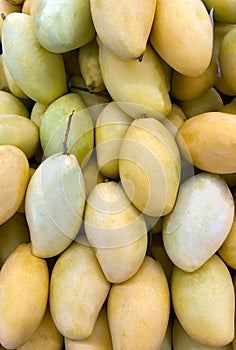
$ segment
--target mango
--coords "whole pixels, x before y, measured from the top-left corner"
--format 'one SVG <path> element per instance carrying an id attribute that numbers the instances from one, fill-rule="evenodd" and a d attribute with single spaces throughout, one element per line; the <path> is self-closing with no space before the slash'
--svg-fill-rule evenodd
<path id="1" fill-rule="evenodd" d="M 24 198 L 29 178 L 29 163 L 27 158 L 23 151 L 21 151 L 18 147 L 11 145 L 1 145 L 0 148 L 0 190 L 1 194 L 0 199 L 0 225 L 3 224 L 14 215 L 20 206 Z"/>
<path id="2" fill-rule="evenodd" d="M 92 248 L 74 241 L 60 256 L 57 260 L 53 268 L 51 275 L 49 301 L 52 318 L 59 332 L 66 338 L 73 340 L 84 340 L 91 336 L 95 326 L 98 316 L 108 294 L 110 288 L 110 284 L 106 279 L 97 260 Z"/>
<path id="3" fill-rule="evenodd" d="M 235 23 L 236 21 L 236 15 L 235 11 L 236 1 L 234 0 L 203 0 L 203 2 L 209 11 L 214 7 L 214 18 L 217 22 L 228 23 Z"/>
<path id="4" fill-rule="evenodd" d="M 29 112 L 26 107 L 21 100 L 12 94 L 8 92 L 4 91 L 0 91 L 0 114 L 14 114 L 21 115 L 28 118 L 29 116 Z"/>
<path id="5" fill-rule="evenodd" d="M 97 119 L 95 127 L 95 139 L 97 159 L 99 169 L 101 173 L 105 176 L 109 178 L 119 178 L 119 155 L 121 143 L 126 132 L 133 119 L 123 112 L 115 102 L 111 102 L 106 106 L 102 110 Z"/>
<path id="6" fill-rule="evenodd" d="M 105 46 L 109 48 L 116 56 L 123 60 L 132 60 L 140 58 L 145 54 L 147 42 L 149 37 L 155 12 L 156 0 L 151 0 L 147 1 L 143 0 L 138 3 L 134 0 L 129 1 L 121 0 L 118 2 L 114 0 L 109 0 L 109 5 L 105 3 L 102 3 L 98 0 L 90 0 L 92 19 L 98 36 Z"/>
<path id="7" fill-rule="evenodd" d="M 235 301 L 235 295 L 233 282 L 229 270 L 221 258 L 215 254 L 204 264 L 200 268 L 193 272 L 187 272 L 182 270 L 175 266 L 173 270 L 171 288 L 172 301 L 175 313 L 180 323 L 187 334 L 198 342 L 210 347 L 217 347 L 224 346 L 232 342 L 234 335 L 234 323 Z"/>
<path id="8" fill-rule="evenodd" d="M 220 247 L 228 235 L 233 224 L 234 212 L 234 202 L 233 197 L 225 181 L 219 175 L 204 172 L 200 172 L 187 180 L 180 186 L 177 199 L 174 208 L 170 214 L 164 217 L 163 226 L 163 241 L 166 252 L 174 264 L 184 271 L 191 272 L 196 270 L 204 264 Z"/>
<path id="9" fill-rule="evenodd" d="M 236 28 L 231 30 L 230 30 L 222 39 L 219 51 L 219 59 L 221 70 L 222 75 L 234 94 L 236 94 L 236 67 L 235 69 L 236 61 L 236 43 L 235 45 L 236 39 Z"/>
<path id="10" fill-rule="evenodd" d="M 210 63 L 212 55 L 213 41 L 213 27 L 208 13 L 206 8 L 201 0 L 157 0 L 155 15 L 150 36 L 150 42 L 158 54 L 176 71 L 184 75 L 192 77 L 200 76 L 206 70 Z"/>
<path id="11" fill-rule="evenodd" d="M 135 275 L 122 283 L 112 284 L 108 297 L 107 305 L 108 309 L 108 321 L 111 334 L 113 350 L 121 349 L 128 350 L 159 349 L 167 331 L 170 311 L 170 298 L 169 289 L 165 274 L 160 263 L 148 256 L 146 256 L 142 265 Z"/>
<path id="12" fill-rule="evenodd" d="M 0 341 L 3 346 L 10 349 L 18 348 L 28 341 L 37 329 L 42 320 L 46 310 L 49 288 L 49 275 L 46 261 L 37 257 L 32 254 L 31 245 L 23 243 L 18 246 L 9 256 L 1 268 L 0 281 Z"/>
<path id="13" fill-rule="evenodd" d="M 125 113 L 134 118 L 138 118 L 144 115 L 158 119 L 161 119 L 169 113 L 171 109 L 171 104 L 164 74 L 163 67 L 158 56 L 150 44 L 147 46 L 145 54 L 141 62 L 128 60 L 130 61 L 121 60 L 110 51 L 98 38 L 99 50 L 99 59 L 101 71 L 104 83 L 111 97 Z"/>
<path id="14" fill-rule="evenodd" d="M 33 16 L 22 13 L 11 13 L 3 20 L 2 35 L 2 43 L 4 58 L 7 67 L 15 82 L 26 95 L 33 100 L 47 105 L 67 92 L 67 87 L 66 76 L 63 59 L 61 55 L 52 53 L 43 48 L 36 38 L 35 35 L 33 23 Z M 13 41 L 18 44 L 13 45 Z"/>
<path id="15" fill-rule="evenodd" d="M 169 132 L 161 122 L 153 118 L 140 118 L 134 120 L 129 127 L 122 142 L 119 157 L 119 172 L 122 185 L 130 201 L 142 212 L 147 215 L 160 217 L 169 213 L 173 208 L 177 195 L 180 179 L 180 171 L 181 167 L 179 151 L 175 141 Z"/>
<path id="16" fill-rule="evenodd" d="M 145 257 L 147 246 L 147 232 L 145 220 L 142 214 L 130 202 L 125 193 L 121 185 L 113 181 L 97 184 L 90 193 L 87 199 L 84 216 L 84 229 L 89 243 L 93 248 L 99 263 L 106 277 L 110 282 L 117 283 L 122 282 L 128 279 L 136 273 L 140 267 Z"/>
<path id="17" fill-rule="evenodd" d="M 62 0 L 56 2 L 49 2 L 46 0 L 40 0 L 36 10 L 34 12 L 33 20 L 35 36 L 42 46 L 47 50 L 54 53 L 64 53 L 80 47 L 92 40 L 95 36 L 95 31 L 91 16 L 89 0 L 71 0 L 68 7 L 68 3 Z"/>
<path id="18" fill-rule="evenodd" d="M 183 123 L 179 129 L 176 139 L 178 145 L 184 158 L 193 163 L 194 166 L 205 171 L 220 174 L 236 173 L 236 142 L 235 138 L 236 132 L 236 118 L 235 114 L 220 112 L 208 112 L 194 116 Z"/>

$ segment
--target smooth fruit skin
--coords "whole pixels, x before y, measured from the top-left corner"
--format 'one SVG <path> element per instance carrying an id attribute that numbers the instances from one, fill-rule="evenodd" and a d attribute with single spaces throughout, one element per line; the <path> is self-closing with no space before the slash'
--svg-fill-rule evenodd
<path id="1" fill-rule="evenodd" d="M 56 262 L 51 275 L 49 301 L 52 318 L 58 330 L 63 336 L 72 340 L 86 340 L 92 333 L 98 316 L 108 294 L 110 288 L 110 284 L 106 279 L 91 247 L 79 243 L 74 241 L 60 256 Z"/>
<path id="2" fill-rule="evenodd" d="M 161 119 L 169 113 L 171 109 L 171 104 L 163 68 L 161 61 L 155 51 L 150 44 L 147 47 L 142 62 L 138 62 L 137 60 L 127 61 L 120 59 L 111 52 L 98 37 L 99 51 L 99 60 L 103 79 L 105 86 L 112 98 L 122 110 L 133 118 L 138 118 L 144 115 L 158 119 Z"/>
<path id="3" fill-rule="evenodd" d="M 23 151 L 15 146 L 11 145 L 0 145 L 0 190 L 1 194 L 0 199 L 0 225 L 6 222 L 12 216 L 16 213 L 22 202 L 24 198 L 29 179 L 29 163 L 27 158 Z"/>
<path id="4" fill-rule="evenodd" d="M 233 93 L 236 94 L 236 67 L 235 69 L 236 63 L 236 28 L 231 30 L 230 30 L 223 38 L 220 45 L 219 54 L 219 58 L 221 69 L 222 75 L 228 85 L 232 90 Z"/>
<path id="5" fill-rule="evenodd" d="M 0 341 L 3 346 L 10 349 L 14 349 L 19 347 L 29 340 L 40 324 L 45 313 L 48 299 L 49 275 L 47 264 L 45 260 L 34 256 L 31 249 L 31 244 L 26 244 L 22 243 L 9 256 L 2 267 L 0 278 Z"/>
<path id="6" fill-rule="evenodd" d="M 156 10 L 151 33 L 150 34 L 150 41 L 157 53 L 175 70 L 184 75 L 193 77 L 201 75 L 207 68 L 211 60 L 212 55 L 213 37 L 213 27 L 208 13 L 205 6 L 201 0 L 157 0 L 156 6 Z"/>
<path id="7" fill-rule="evenodd" d="M 209 11 L 214 7 L 214 18 L 216 22 L 227 23 L 227 24 L 232 23 L 234 24 L 236 21 L 236 11 L 235 13 L 236 1 L 234 0 L 203 0 L 203 2 Z"/>
<path id="8" fill-rule="evenodd" d="M 5 63 L 16 84 L 20 87 L 26 95 L 35 101 L 46 104 L 50 103 L 67 92 L 67 87 L 66 76 L 63 59 L 61 55 L 52 53 L 43 48 L 36 38 L 35 35 L 33 25 L 33 17 L 23 13 L 10 13 L 5 19 L 3 23 L 2 34 L 2 44 Z"/>
<path id="9" fill-rule="evenodd" d="M 151 0 L 147 1 L 143 0 L 139 1 L 132 0 L 128 2 L 124 0 L 118 2 L 114 0 L 110 0 L 109 3 L 103 2 L 99 0 L 90 0 L 91 12 L 96 32 L 103 43 L 119 58 L 125 60 L 133 60 L 138 59 L 141 55 L 145 53 L 148 39 L 150 33 L 155 11 L 156 0 Z"/>
<path id="10" fill-rule="evenodd" d="M 193 165 L 202 170 L 218 174 L 227 174 L 236 172 L 236 115 L 222 112 L 206 112 L 192 117 L 184 122 L 179 129 L 176 138 L 177 143 L 184 158 L 193 163 Z"/>
<path id="11" fill-rule="evenodd" d="M 95 31 L 91 16 L 89 0 L 71 0 L 70 3 L 64 0 L 51 1 L 41 0 L 33 16 L 34 30 L 36 37 L 42 46 L 50 52 L 59 53 L 63 53 L 71 51 L 84 45 L 90 41 L 95 37 Z"/>
<path id="12" fill-rule="evenodd" d="M 158 262 L 147 255 L 142 265 L 136 274 L 128 280 L 122 283 L 112 285 L 108 297 L 108 319 L 112 340 L 113 350 L 132 350 L 155 349 L 159 349 L 164 338 L 168 325 L 170 309 L 170 297 L 168 283 L 164 272 L 159 262 Z"/>
<path id="13" fill-rule="evenodd" d="M 213 347 L 226 345 L 232 341 L 234 337 L 234 321 L 235 299 L 235 294 L 233 282 L 229 270 L 221 258 L 215 254 L 201 267 L 192 273 L 186 272 L 175 266 L 172 273 L 171 290 L 172 300 L 175 313 L 181 325 L 189 335 L 197 341 L 205 345 Z"/>
<path id="14" fill-rule="evenodd" d="M 60 253 L 69 246 L 77 234 L 81 226 L 85 202 L 85 187 L 82 173 L 75 155 L 57 154 L 49 157 L 43 161 L 35 171 L 30 180 L 27 190 L 25 200 L 25 212 L 30 232 L 30 236 L 32 244 L 32 251 L 36 256 L 46 258 L 54 256 Z"/>

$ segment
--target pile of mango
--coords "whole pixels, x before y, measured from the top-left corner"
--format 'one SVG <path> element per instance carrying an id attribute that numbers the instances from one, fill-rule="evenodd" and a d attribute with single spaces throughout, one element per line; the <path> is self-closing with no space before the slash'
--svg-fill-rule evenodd
<path id="1" fill-rule="evenodd" d="M 0 70 L 0 349 L 37 350 L 179 350 L 236 349 L 235 306 L 236 278 L 236 221 L 235 210 L 236 188 L 236 0 L 108 0 L 0 0 L 0 37 L 1 43 Z"/>

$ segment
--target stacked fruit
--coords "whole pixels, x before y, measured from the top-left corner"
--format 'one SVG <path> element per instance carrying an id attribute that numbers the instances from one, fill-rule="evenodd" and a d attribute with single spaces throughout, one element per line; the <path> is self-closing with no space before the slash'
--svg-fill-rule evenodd
<path id="1" fill-rule="evenodd" d="M 47 349 L 52 350 L 99 349 L 130 350 L 235 349 L 236 228 L 235 213 L 236 159 L 236 0 L 142 0 L 138 1 L 60 0 L 0 0 L 2 53 L 0 59 L 0 343 L 3 349 Z"/>

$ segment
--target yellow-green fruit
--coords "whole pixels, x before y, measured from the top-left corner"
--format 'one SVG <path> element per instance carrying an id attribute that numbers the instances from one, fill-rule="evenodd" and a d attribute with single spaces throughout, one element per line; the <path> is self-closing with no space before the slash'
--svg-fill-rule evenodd
<path id="1" fill-rule="evenodd" d="M 27 158 L 31 158 L 35 154 L 38 149 L 39 145 L 39 131 L 37 125 L 27 118 L 20 115 L 14 114 L 2 114 L 0 117 L 0 122 L 1 126 L 0 133 L 0 145 L 8 144 L 16 146 L 24 152 Z"/>
<path id="2" fill-rule="evenodd" d="M 2 37 L 2 43 L 4 58 L 4 60 L 9 71 L 15 82 L 24 93 L 33 100 L 45 104 L 49 104 L 50 103 L 67 92 L 67 88 L 66 77 L 63 59 L 61 55 L 52 53 L 43 48 L 38 41 L 35 36 L 33 24 L 33 16 L 22 13 L 11 13 L 3 20 Z"/>
<path id="3" fill-rule="evenodd" d="M 99 59 L 103 80 L 108 91 L 112 98 L 124 112 L 134 118 L 138 118 L 145 115 L 159 119 L 161 119 L 169 113 L 171 109 L 171 104 L 163 68 L 161 61 L 151 45 L 147 45 L 146 51 L 142 61 L 132 60 L 127 61 L 120 59 L 115 55 L 98 39 L 99 49 Z"/>
<path id="4" fill-rule="evenodd" d="M 66 2 L 62 0 L 59 0 L 55 2 L 45 0 L 41 0 L 33 16 L 34 28 L 35 35 L 37 39 L 44 48 L 51 52 L 58 53 L 64 53 L 75 49 L 84 45 L 90 41 L 95 37 L 95 32 L 91 16 L 89 0 L 74 0 L 70 1 L 70 5 Z"/>
<path id="5" fill-rule="evenodd" d="M 26 107 L 21 100 L 12 94 L 12 93 L 4 91 L 0 91 L 0 115 L 3 114 L 15 114 L 23 116 L 28 118 L 29 116 L 29 112 Z"/>
<path id="6" fill-rule="evenodd" d="M 91 247 L 80 244 L 75 241 L 60 255 L 54 266 L 51 277 L 49 301 L 52 318 L 58 330 L 63 336 L 72 340 L 84 340 L 91 336 L 100 311 L 107 297 L 110 288 L 110 284 L 106 279 L 102 271 L 94 253 Z"/>
<path id="7" fill-rule="evenodd" d="M 191 100 L 183 101 L 177 100 L 176 103 L 180 106 L 187 118 L 190 118 L 196 115 L 208 112 L 211 112 L 216 111 L 223 107 L 223 102 L 222 98 L 220 94 L 215 87 L 211 87 L 211 88 L 202 93 L 200 96 Z"/>
<path id="8" fill-rule="evenodd" d="M 173 71 L 171 82 L 171 95 L 177 99 L 186 101 L 191 100 L 197 98 L 209 89 L 214 86 L 215 81 L 217 73 L 217 64 L 214 58 L 212 58 L 210 63 L 206 70 L 200 75 L 196 77 L 192 77 L 186 76 L 176 71 Z"/>
<path id="9" fill-rule="evenodd" d="M 104 177 L 99 170 L 97 163 L 97 161 L 95 149 L 88 162 L 84 168 L 82 170 L 83 175 L 85 184 L 86 192 L 86 196 L 88 196 L 93 188 L 94 188 L 96 184 L 103 182 L 104 182 L 105 178 Z"/>
<path id="10" fill-rule="evenodd" d="M 164 217 L 163 228 L 163 240 L 165 249 L 169 257 L 177 267 L 185 271 L 191 272 L 196 270 L 206 262 L 217 251 L 224 241 L 229 233 L 233 222 L 234 214 L 234 202 L 233 197 L 225 181 L 218 175 L 205 172 L 201 172 L 182 183 L 179 190 L 175 205 L 171 213 Z"/>
<path id="11" fill-rule="evenodd" d="M 23 1 L 23 0 L 19 3 L 7 0 L 0 0 L 0 13 L 3 13 L 6 17 L 9 13 L 14 12 L 21 12 L 21 8 L 22 8 L 21 4 Z M 2 26 L 3 20 L 1 16 L 0 21 L 0 40 L 2 40 Z"/>
<path id="12" fill-rule="evenodd" d="M 96 40 L 94 39 L 80 48 L 79 51 L 78 57 L 80 70 L 87 87 L 90 92 L 100 92 L 105 90 L 105 87 L 101 73 L 98 57 L 98 45 Z"/>
<path id="13" fill-rule="evenodd" d="M 108 321 L 112 340 L 113 350 L 120 350 L 118 349 L 129 350 L 159 349 L 164 338 L 168 325 L 170 310 L 170 297 L 168 283 L 164 272 L 160 264 L 147 255 L 142 265 L 136 274 L 125 282 L 112 285 L 108 298 Z"/>
<path id="14" fill-rule="evenodd" d="M 107 310 L 106 305 L 104 305 L 99 313 L 92 333 L 87 339 L 78 341 L 73 340 L 66 338 L 65 339 L 65 350 L 112 350 L 112 346 L 109 327 L 108 323 L 107 314 Z"/>
<path id="15" fill-rule="evenodd" d="M 5 56 L 6 55 L 2 54 L 2 61 L 4 73 L 8 86 L 8 90 L 15 96 L 22 99 L 28 99 L 28 97 L 16 83 L 11 74 L 9 71 L 8 67 L 6 65 L 5 60 Z"/>
<path id="16" fill-rule="evenodd" d="M 100 170 L 103 175 L 109 178 L 119 178 L 119 155 L 121 143 L 126 132 L 133 119 L 123 112 L 115 102 L 112 102 L 105 106 L 99 115 L 96 123 L 95 132 L 95 136 L 96 150 L 98 166 Z"/>
<path id="17" fill-rule="evenodd" d="M 31 245 L 22 243 L 10 255 L 2 266 L 0 278 L 0 343 L 7 348 L 12 349 L 18 348 L 31 338 L 43 319 L 47 304 L 49 288 L 49 276 L 47 264 L 45 260 L 34 256 L 31 250 Z"/>
<path id="18" fill-rule="evenodd" d="M 236 28 L 236 23 L 227 23 L 215 22 L 214 25 L 214 29 L 213 48 L 213 54 L 216 59 L 217 59 L 218 56 L 221 43 L 222 40 L 225 35 L 231 30 Z M 213 15 L 214 17 L 214 14 Z"/>
<path id="19" fill-rule="evenodd" d="M 232 350 L 232 346 L 231 343 L 227 345 L 218 347 L 219 346 L 208 346 L 200 343 L 191 337 L 189 335 L 183 328 L 176 317 L 175 316 L 173 323 L 172 333 L 173 335 L 173 349 L 176 350 L 190 349 L 193 350 Z"/>
<path id="20" fill-rule="evenodd" d="M 43 115 L 46 110 L 48 106 L 49 105 L 38 103 L 40 102 L 36 102 L 33 106 L 30 115 L 30 119 L 39 127 L 40 127 L 41 121 L 43 117 Z"/>
<path id="21" fill-rule="evenodd" d="M 84 227 L 87 238 L 94 250 L 97 258 L 106 277 L 111 282 L 118 283 L 126 280 L 136 273 L 142 263 L 146 253 L 147 245 L 147 233 L 145 220 L 142 214 L 130 202 L 121 186 L 115 182 L 111 181 L 96 185 L 91 192 L 87 200 L 84 217 Z"/>
<path id="22" fill-rule="evenodd" d="M 234 0 L 203 0 L 203 2 L 209 11 L 213 8 L 214 8 L 214 18 L 217 22 L 230 23 L 235 23 L 236 21 L 236 11 L 235 13 L 236 1 Z"/>
<path id="23" fill-rule="evenodd" d="M 170 113 L 161 121 L 169 131 L 174 138 L 175 138 L 177 132 L 179 128 L 187 118 L 186 117 L 183 111 L 178 105 L 173 103 L 172 106 Z"/>
<path id="24" fill-rule="evenodd" d="M 97 34 L 106 47 L 108 47 L 113 53 L 115 55 L 121 59 L 126 60 L 132 60 L 137 59 L 145 53 L 148 39 L 151 29 L 155 11 L 156 0 L 150 0 L 148 1 L 142 0 L 137 3 L 135 0 L 128 1 L 122 0 L 118 2 L 114 0 L 110 0 L 108 5 L 104 2 L 97 0 L 90 0 L 92 17 Z"/>
<path id="25" fill-rule="evenodd" d="M 234 287 L 230 273 L 227 267 L 221 258 L 217 255 L 213 255 L 205 264 L 195 271 L 191 273 L 182 270 L 175 266 L 173 270 L 171 288 L 172 301 L 175 313 L 180 323 L 189 336 L 204 345 L 214 347 L 227 345 L 234 339 L 234 324 L 235 296 Z"/>
<path id="26" fill-rule="evenodd" d="M 42 162 L 35 171 L 29 182 L 27 189 L 25 200 L 25 211 L 26 217 L 29 227 L 33 254 L 39 257 L 48 258 L 56 255 L 60 253 L 68 247 L 76 236 L 81 226 L 86 196 L 85 191 L 85 187 L 82 172 L 75 156 L 66 154 L 56 154 L 49 157 Z"/>
<path id="27" fill-rule="evenodd" d="M 224 37 L 221 42 L 220 48 L 219 51 L 219 58 L 222 76 L 223 76 L 226 82 L 235 94 L 236 94 L 236 28 L 231 30 L 224 36 Z"/>
<path id="28" fill-rule="evenodd" d="M 26 219 L 24 214 L 22 213 L 15 213 L 11 218 L 4 223 L 5 224 L 0 225 L 0 260 L 1 260 L 3 264 L 4 262 L 10 254 L 19 244 L 24 243 L 28 243 L 29 241 L 29 231 Z"/>
<path id="29" fill-rule="evenodd" d="M 176 71 L 184 75 L 194 77 L 201 75 L 207 68 L 210 63 L 212 55 L 213 39 L 213 27 L 208 13 L 204 5 L 201 0 L 157 0 L 156 5 L 156 10 L 150 37 L 150 41 L 157 53 Z"/>
<path id="30" fill-rule="evenodd" d="M 235 258 L 236 252 L 236 216 L 234 216 L 233 224 L 232 225 L 230 231 L 228 235 L 221 246 L 218 252 L 222 259 L 224 260 L 227 265 L 234 269 L 236 269 L 236 256 Z"/>
<path id="31" fill-rule="evenodd" d="M 94 129 L 92 119 L 82 99 L 78 94 L 72 93 L 68 93 L 54 101 L 45 111 L 40 124 L 40 139 L 45 158 L 63 151 L 63 144 L 69 116 L 73 114 L 67 142 L 68 153 L 75 155 L 81 167 L 84 166 L 90 157 L 94 144 Z"/>
<path id="32" fill-rule="evenodd" d="M 29 163 L 27 158 L 23 151 L 16 147 L 11 145 L 2 145 L 0 148 L 0 191 L 1 195 L 0 198 L 0 225 L 6 222 L 12 215 L 16 213 L 22 202 L 25 194 L 28 183 L 29 177 Z"/>
<path id="33" fill-rule="evenodd" d="M 236 115 L 234 114 L 219 112 L 207 112 L 193 117 L 187 120 L 182 124 L 176 137 L 178 145 L 184 158 L 192 162 L 194 166 L 202 170 L 214 173 L 223 174 L 232 173 L 236 172 Z"/>
<path id="34" fill-rule="evenodd" d="M 226 104 L 218 110 L 218 111 L 226 113 L 235 114 L 236 114 L 236 99 L 233 99 L 232 101 Z"/>
<path id="35" fill-rule="evenodd" d="M 180 178 L 180 157 L 177 145 L 168 130 L 158 121 L 152 118 L 140 118 L 133 121 L 129 127 L 121 144 L 119 159 L 119 172 L 121 181 L 124 189 L 131 202 L 143 213 L 152 216 L 160 216 L 168 214 L 172 209 L 176 199 Z"/>
<path id="36" fill-rule="evenodd" d="M 63 347 L 63 337 L 59 332 L 56 327 L 52 319 L 49 306 L 47 308 L 42 320 L 37 329 L 29 340 L 21 346 L 16 349 L 19 350 L 39 350 L 43 349 L 52 350 L 61 350 Z"/>
<path id="37" fill-rule="evenodd" d="M 173 323 L 171 315 L 170 316 L 168 326 L 166 331 L 165 336 L 161 344 L 160 349 L 161 350 L 173 350 L 172 343 L 172 323 Z"/>
<path id="38" fill-rule="evenodd" d="M 1 54 L 0 57 L 0 87 L 1 91 L 5 91 L 9 92 L 10 91 L 6 77 L 4 70 L 3 63 L 3 54 Z"/>

